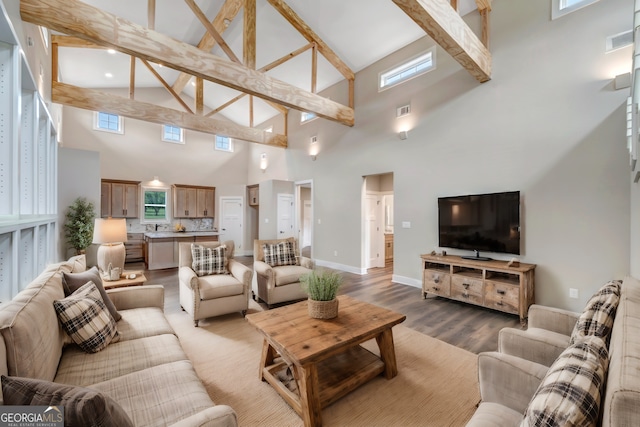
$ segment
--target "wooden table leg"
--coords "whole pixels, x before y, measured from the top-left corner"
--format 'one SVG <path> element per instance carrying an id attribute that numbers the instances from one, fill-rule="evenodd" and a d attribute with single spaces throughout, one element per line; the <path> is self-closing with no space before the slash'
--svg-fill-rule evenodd
<path id="1" fill-rule="evenodd" d="M 264 376 L 263 372 L 264 368 L 273 364 L 275 357 L 276 352 L 266 339 L 264 339 L 263 344 L 261 359 L 259 370 L 259 379 L 264 382 Z"/>
<path id="2" fill-rule="evenodd" d="M 390 328 L 385 330 L 376 337 L 376 340 L 379 347 L 381 358 L 385 366 L 385 378 L 390 379 L 396 376 L 398 372 L 393 340 L 392 329 Z"/>
<path id="3" fill-rule="evenodd" d="M 294 369 L 297 370 L 298 383 L 300 396 L 301 412 L 305 427 L 318 427 L 322 425 L 321 410 L 318 386 L 318 374 L 316 366 L 312 364 L 303 368 L 294 364 Z"/>

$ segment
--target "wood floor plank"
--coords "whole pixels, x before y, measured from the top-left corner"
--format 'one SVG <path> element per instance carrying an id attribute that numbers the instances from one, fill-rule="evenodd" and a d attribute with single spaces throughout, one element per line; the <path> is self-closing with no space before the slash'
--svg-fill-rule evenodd
<path id="1" fill-rule="evenodd" d="M 419 288 L 392 282 L 393 264 L 389 264 L 386 268 L 372 268 L 364 275 L 343 272 L 344 283 L 339 293 L 402 313 L 408 317 L 402 325 L 475 353 L 497 350 L 499 330 L 506 327 L 521 328 L 518 316 L 504 313 L 473 305 L 432 296 L 423 299 Z M 144 263 L 131 263 L 126 265 L 127 270 L 143 270 L 149 284 L 162 284 L 165 288 L 165 312 L 171 313 L 180 312 L 178 277 L 177 269 L 153 270 L 144 270 Z M 252 268 L 253 264 L 253 257 L 236 257 L 237 260 Z M 260 303 L 265 309 L 267 305 Z"/>

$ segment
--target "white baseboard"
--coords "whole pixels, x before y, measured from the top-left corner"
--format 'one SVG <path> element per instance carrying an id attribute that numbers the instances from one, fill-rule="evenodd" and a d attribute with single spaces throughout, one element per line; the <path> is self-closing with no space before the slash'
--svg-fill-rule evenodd
<path id="1" fill-rule="evenodd" d="M 397 283 L 403 284 L 422 289 L 422 283 L 420 279 L 416 279 L 404 276 L 397 275 L 393 274 L 395 275 L 392 275 L 392 282 Z"/>
<path id="2" fill-rule="evenodd" d="M 367 273 L 367 269 L 364 269 L 352 266 L 345 265 L 327 261 L 316 259 L 314 261 L 316 266 L 319 266 L 347 272 L 360 275 L 363 275 Z"/>

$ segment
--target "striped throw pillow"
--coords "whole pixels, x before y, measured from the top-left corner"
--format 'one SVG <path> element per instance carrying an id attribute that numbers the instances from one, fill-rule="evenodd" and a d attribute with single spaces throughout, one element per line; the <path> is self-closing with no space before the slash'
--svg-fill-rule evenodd
<path id="1" fill-rule="evenodd" d="M 298 263 L 295 253 L 294 246 L 291 241 L 286 241 L 284 242 L 280 242 L 276 244 L 263 244 L 264 262 L 273 267 L 278 266 L 293 265 L 297 265 Z"/>
<path id="2" fill-rule="evenodd" d="M 608 351 L 605 343 L 600 337 L 590 336 L 566 348 L 549 369 L 525 411 L 525 417 L 520 427 L 539 426 L 595 426 L 598 420 L 600 406 L 608 365 Z"/>
<path id="3" fill-rule="evenodd" d="M 119 337 L 116 327 L 116 322 L 106 307 L 94 282 L 90 281 L 62 300 L 54 300 L 53 304 L 60 322 L 64 330 L 81 349 L 88 353 L 95 353 L 107 347 L 111 342 L 115 342 Z"/>
<path id="4" fill-rule="evenodd" d="M 575 325 L 570 338 L 570 344 L 574 343 L 586 336 L 596 336 L 601 337 L 607 344 L 611 332 L 620 298 L 620 292 L 621 282 L 617 280 L 612 280 L 603 285 L 589 300 Z"/>
<path id="5" fill-rule="evenodd" d="M 191 244 L 192 260 L 192 268 L 195 272 L 197 276 L 201 276 L 217 274 L 228 274 L 228 268 L 227 270 L 228 261 L 226 255 L 226 246 L 222 245 L 212 248 L 204 247 L 200 245 Z"/>

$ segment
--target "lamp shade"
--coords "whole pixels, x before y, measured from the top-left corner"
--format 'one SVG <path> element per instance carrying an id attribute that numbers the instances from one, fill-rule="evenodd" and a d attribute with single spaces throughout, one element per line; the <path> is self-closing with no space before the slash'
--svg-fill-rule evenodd
<path id="1" fill-rule="evenodd" d="M 120 242 L 127 242 L 127 237 L 126 221 L 124 218 L 120 219 L 106 218 L 108 219 L 96 218 L 94 225 L 93 243 L 100 244 L 106 244 Z"/>

